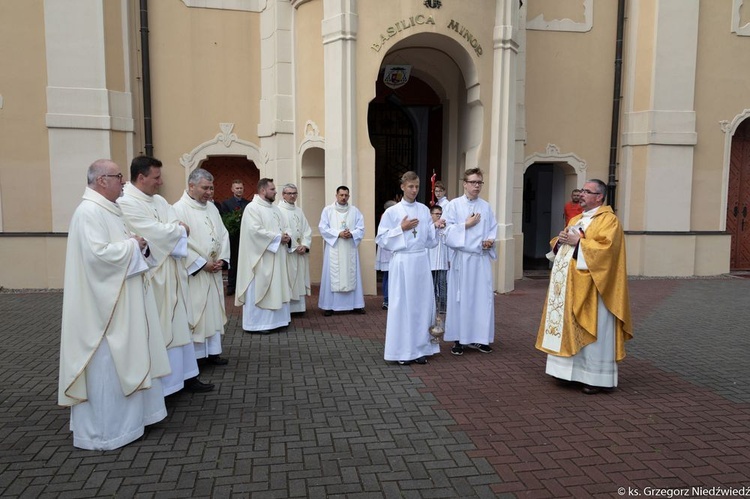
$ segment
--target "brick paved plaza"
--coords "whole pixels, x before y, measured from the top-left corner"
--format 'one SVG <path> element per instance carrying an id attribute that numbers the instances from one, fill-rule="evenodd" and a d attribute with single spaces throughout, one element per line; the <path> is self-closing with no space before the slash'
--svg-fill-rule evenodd
<path id="1" fill-rule="evenodd" d="M 288 332 L 262 336 L 242 333 L 239 310 L 232 307 L 224 343 L 228 366 L 205 368 L 201 377 L 218 385 L 208 394 L 179 393 L 167 398 L 169 417 L 148 429 L 144 438 L 116 451 L 96 452 L 73 449 L 68 410 L 56 406 L 61 293 L 0 292 L 0 340 L 4 352 L 0 366 L 0 497 L 258 497 L 424 498 L 437 497 L 622 497 L 657 495 L 655 489 L 685 488 L 689 497 L 708 496 L 691 487 L 739 492 L 750 483 L 750 279 L 727 277 L 714 279 L 632 280 L 630 286 L 636 338 L 628 344 L 628 356 L 620 365 L 620 386 L 615 392 L 589 396 L 574 388 L 560 386 L 544 374 L 545 357 L 533 347 L 547 284 L 546 279 L 517 281 L 514 293 L 496 296 L 496 351 L 488 356 L 470 350 L 460 358 L 450 355 L 448 344 L 424 366 L 399 366 L 382 361 L 386 315 L 379 297 L 367 297 L 368 314 L 323 316 L 316 308 L 317 296 L 310 297 L 306 317 L 294 319 Z"/>

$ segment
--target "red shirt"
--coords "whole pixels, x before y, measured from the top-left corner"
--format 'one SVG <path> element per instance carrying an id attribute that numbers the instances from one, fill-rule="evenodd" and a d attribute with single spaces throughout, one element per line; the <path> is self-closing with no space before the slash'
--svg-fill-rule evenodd
<path id="1" fill-rule="evenodd" d="M 564 208 L 565 224 L 567 225 L 572 218 L 583 212 L 583 208 L 578 203 L 574 203 L 570 201 L 565 204 Z"/>

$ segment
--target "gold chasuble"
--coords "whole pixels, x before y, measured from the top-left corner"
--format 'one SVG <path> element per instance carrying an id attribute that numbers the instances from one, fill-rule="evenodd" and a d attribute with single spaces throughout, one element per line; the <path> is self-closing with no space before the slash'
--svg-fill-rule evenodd
<path id="1" fill-rule="evenodd" d="M 569 357 L 576 355 L 581 349 L 597 340 L 597 317 L 598 295 L 602 298 L 606 308 L 615 316 L 615 357 L 618 362 L 625 357 L 625 341 L 632 339 L 632 324 L 627 283 L 626 258 L 624 235 L 619 221 L 609 206 L 601 206 L 587 221 L 585 213 L 571 219 L 567 229 L 582 227 L 586 235 L 579 240 L 578 251 L 583 253 L 588 270 L 577 270 L 577 260 L 573 258 L 575 247 L 561 244 L 554 261 L 548 293 L 537 337 L 536 348 L 551 355 Z M 555 237 L 551 242 L 553 249 L 558 241 Z"/>

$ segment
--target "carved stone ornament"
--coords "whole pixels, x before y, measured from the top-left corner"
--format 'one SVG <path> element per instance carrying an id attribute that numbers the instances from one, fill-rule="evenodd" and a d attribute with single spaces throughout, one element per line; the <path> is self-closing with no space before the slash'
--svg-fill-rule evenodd
<path id="1" fill-rule="evenodd" d="M 217 134 L 214 138 L 199 145 L 188 153 L 182 155 L 180 159 L 180 164 L 186 169 L 186 176 L 195 169 L 199 163 L 209 156 L 226 155 L 244 156 L 255 163 L 259 169 L 263 169 L 268 162 L 269 156 L 267 152 L 261 151 L 257 145 L 251 142 L 239 139 L 237 135 L 233 133 L 234 123 L 220 123 L 219 126 L 221 133 Z"/>

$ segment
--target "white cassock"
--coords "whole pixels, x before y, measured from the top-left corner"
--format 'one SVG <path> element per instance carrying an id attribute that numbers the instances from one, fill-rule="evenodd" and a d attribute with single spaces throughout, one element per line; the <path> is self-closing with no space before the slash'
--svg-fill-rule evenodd
<path id="1" fill-rule="evenodd" d="M 147 292 L 156 302 L 171 368 L 171 374 L 162 380 L 165 395 L 172 394 L 184 388 L 184 380 L 198 376 L 199 372 L 194 349 L 191 332 L 193 324 L 187 278 L 184 259 L 187 255 L 187 234 L 184 228 L 180 225 L 173 208 L 160 195 L 148 196 L 130 183 L 124 186 L 124 195 L 118 202 L 122 209 L 124 217 L 131 231 L 143 237 L 147 240 L 156 264 L 147 274 L 149 286 Z"/>
<path id="2" fill-rule="evenodd" d="M 497 222 L 489 204 L 481 198 L 470 200 L 464 195 L 450 201 L 443 214 L 446 224 L 445 232 L 446 244 L 450 249 L 450 268 L 448 272 L 448 290 L 444 340 L 449 341 L 458 341 L 464 345 L 474 343 L 489 345 L 494 339 L 494 299 L 491 261 L 497 259 L 494 246 L 488 250 L 482 250 L 482 240 L 496 240 Z M 481 215 L 479 224 L 467 229 L 465 221 L 473 212 Z"/>
<path id="3" fill-rule="evenodd" d="M 167 415 L 160 377 L 169 373 L 169 362 L 157 318 L 149 314 L 145 295 L 143 274 L 149 266 L 121 216 L 120 207 L 87 187 L 82 202 L 75 211 L 71 220 L 67 245 L 61 335 L 58 404 L 71 407 L 70 427 L 74 435 L 74 447 L 91 450 L 113 450 L 136 440 L 144 434 L 144 427 L 162 420 Z"/>
<path id="4" fill-rule="evenodd" d="M 292 321 L 289 306 L 290 291 L 287 273 L 287 248 L 281 245 L 281 234 L 288 231 L 284 217 L 279 208 L 256 194 L 253 200 L 245 207 L 241 224 L 235 305 L 243 307 L 243 330 L 248 331 L 266 331 L 286 326 Z"/>
<path id="5" fill-rule="evenodd" d="M 288 232 L 292 239 L 291 245 L 288 249 L 287 262 L 289 281 L 291 292 L 290 313 L 306 312 L 305 297 L 311 294 L 309 266 L 309 253 L 300 254 L 295 251 L 300 246 L 310 247 L 312 239 L 312 230 L 301 208 L 282 200 L 278 205 L 287 222 Z"/>
<path id="6" fill-rule="evenodd" d="M 438 205 L 445 210 L 450 201 L 446 196 L 443 196 L 443 197 L 437 200 L 436 203 Z"/>
<path id="7" fill-rule="evenodd" d="M 429 330 L 435 318 L 435 302 L 433 293 L 424 291 L 432 289 L 432 279 L 428 254 L 428 248 L 434 247 L 437 243 L 434 226 L 431 219 L 429 208 L 423 204 L 418 202 L 410 203 L 403 201 L 387 209 L 381 218 L 376 239 L 377 245 L 392 252 L 389 268 L 389 304 L 387 318 L 384 359 L 388 361 L 407 361 L 439 353 L 439 344 L 431 342 Z M 409 219 L 418 218 L 419 223 L 415 230 L 404 232 L 401 227 L 401 222 L 407 215 Z"/>
<path id="8" fill-rule="evenodd" d="M 319 296 L 319 308 L 325 310 L 344 311 L 365 308 L 358 252 L 358 247 L 364 236 L 364 219 L 360 211 L 352 205 L 342 206 L 335 202 L 323 209 L 319 225 L 319 231 L 325 242 L 323 266 Z M 352 235 L 351 239 L 339 238 L 339 233 L 347 228 Z"/>
<path id="9" fill-rule="evenodd" d="M 223 260 L 229 264 L 230 258 L 229 236 L 216 206 L 211 202 L 203 204 L 191 198 L 185 191 L 180 200 L 173 205 L 177 217 L 191 228 L 188 240 L 188 255 L 184 261 L 188 274 L 188 285 L 192 307 L 192 313 L 195 324 L 192 334 L 196 358 L 205 358 L 209 355 L 218 355 L 222 353 L 222 337 L 227 319 L 225 307 L 222 272 L 208 272 L 201 270 L 206 263 Z"/>

